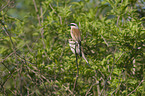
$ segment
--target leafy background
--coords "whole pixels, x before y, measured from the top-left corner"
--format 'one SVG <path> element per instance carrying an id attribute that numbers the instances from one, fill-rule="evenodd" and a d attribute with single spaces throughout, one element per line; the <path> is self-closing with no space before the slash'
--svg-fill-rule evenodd
<path id="1" fill-rule="evenodd" d="M 145 82 L 144 84 L 145 76 L 144 66 L 145 58 L 145 28 L 144 30 L 145 22 L 145 0 L 71 0 L 1 0 L 0 3 L 0 95 L 28 95 L 58 95 L 63 96 L 67 95 L 96 96 L 120 95 L 127 96 L 145 96 Z M 76 56 L 72 53 L 68 44 L 68 39 L 70 39 L 70 27 L 66 26 L 72 22 L 77 23 L 81 31 L 82 43 L 85 55 L 89 62 L 91 67 L 87 66 L 86 62 L 80 57 L 78 57 L 78 71 L 76 64 Z"/>

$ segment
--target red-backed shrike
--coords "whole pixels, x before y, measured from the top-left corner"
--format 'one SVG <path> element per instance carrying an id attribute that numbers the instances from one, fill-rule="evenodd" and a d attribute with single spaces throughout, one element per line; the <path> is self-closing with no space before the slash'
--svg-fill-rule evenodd
<path id="1" fill-rule="evenodd" d="M 71 50 L 75 55 L 75 51 L 77 54 L 80 54 L 80 51 L 79 44 L 74 41 L 75 40 L 69 39 L 69 45 L 71 49 Z M 82 56 L 85 60 L 90 67 L 89 63 L 85 57 L 82 46 L 81 48 L 81 52 Z M 76 52 L 75 50 L 76 48 Z M 75 46 L 76 46 L 76 47 L 75 48 Z"/>
<path id="2" fill-rule="evenodd" d="M 81 49 L 81 35 L 78 27 L 77 24 L 73 23 L 69 24 L 70 27 L 71 25 L 71 30 L 70 31 L 72 39 L 77 43 L 80 50 L 79 55 L 82 56 L 81 52 L 82 54 Z"/>

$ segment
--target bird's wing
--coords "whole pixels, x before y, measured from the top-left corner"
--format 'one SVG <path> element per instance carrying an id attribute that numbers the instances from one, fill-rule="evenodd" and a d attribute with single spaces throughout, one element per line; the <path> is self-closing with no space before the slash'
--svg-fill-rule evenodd
<path id="1" fill-rule="evenodd" d="M 79 46 L 78 46 L 80 50 L 80 54 L 78 55 L 82 56 L 81 51 L 81 36 L 80 32 L 78 28 L 73 28 L 72 31 L 72 36 L 73 34 L 72 39 L 74 36 L 74 39 L 78 42 Z"/>
<path id="2" fill-rule="evenodd" d="M 75 39 L 79 42 L 81 41 L 81 35 L 79 29 L 75 28 L 72 29 L 72 34 L 73 34 Z"/>

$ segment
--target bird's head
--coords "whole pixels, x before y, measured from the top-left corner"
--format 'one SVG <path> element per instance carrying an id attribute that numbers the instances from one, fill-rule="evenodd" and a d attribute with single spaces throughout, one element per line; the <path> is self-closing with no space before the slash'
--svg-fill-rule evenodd
<path id="1" fill-rule="evenodd" d="M 78 28 L 77 24 L 73 23 L 71 23 L 67 26 L 71 26 L 71 28 Z"/>

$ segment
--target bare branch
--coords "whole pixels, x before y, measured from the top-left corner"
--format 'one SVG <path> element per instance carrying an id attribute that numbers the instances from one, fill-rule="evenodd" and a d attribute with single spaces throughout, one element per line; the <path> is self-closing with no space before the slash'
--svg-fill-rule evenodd
<path id="1" fill-rule="evenodd" d="M 98 95 L 101 96 L 102 93 L 106 86 L 106 84 L 111 75 L 112 75 L 114 66 L 119 60 L 122 56 L 124 53 L 124 51 L 117 60 L 112 66 L 111 72 L 108 77 L 105 81 L 103 89 L 102 89 L 100 94 Z"/>
<path id="2" fill-rule="evenodd" d="M 137 89 L 141 84 L 144 80 L 142 80 L 139 84 L 135 89 L 136 90 L 134 90 L 130 93 L 126 96 L 129 96 L 130 95 L 137 90 Z"/>
<path id="3" fill-rule="evenodd" d="M 77 85 L 77 82 L 79 74 L 78 63 L 78 59 L 76 49 L 76 42 L 75 45 L 75 50 L 76 62 L 77 70 L 76 79 L 74 83 L 74 87 L 73 89 L 74 91 Z"/>
<path id="4" fill-rule="evenodd" d="M 10 0 L 8 0 L 6 5 L 4 6 L 2 6 L 2 8 L 0 10 L 1 11 L 7 7 L 10 3 Z"/>
<path id="5" fill-rule="evenodd" d="M 60 17 L 60 22 L 62 25 L 62 19 L 60 15 L 58 14 L 59 19 Z M 54 10 L 55 13 L 57 13 L 51 5 L 50 3 L 49 5 L 52 10 Z"/>
<path id="6" fill-rule="evenodd" d="M 108 48 L 109 46 L 109 45 L 103 36 L 101 35 L 102 38 L 107 46 Z"/>
<path id="7" fill-rule="evenodd" d="M 35 0 L 33 0 L 34 5 L 36 13 L 37 13 L 37 18 L 40 26 L 41 26 L 40 17 L 38 13 L 38 11 L 37 6 Z"/>
<path id="8" fill-rule="evenodd" d="M 86 93 L 85 96 L 88 96 L 89 92 L 92 88 L 94 85 L 99 84 L 99 81 L 97 81 L 97 82 L 91 85 L 89 89 Z"/>
<path id="9" fill-rule="evenodd" d="M 13 47 L 12 48 L 15 54 L 16 54 L 16 48 L 12 39 L 11 36 L 6 28 L 4 23 L 0 20 L 1 25 L 2 23 L 3 29 L 8 36 L 9 36 L 10 40 L 10 42 L 11 42 Z"/>
<path id="10" fill-rule="evenodd" d="M 117 27 L 118 25 L 120 16 L 118 16 L 117 21 Z"/>
<path id="11" fill-rule="evenodd" d="M 68 90 L 73 96 L 74 93 L 67 87 L 62 84 L 62 86 L 66 88 L 66 90 Z"/>

